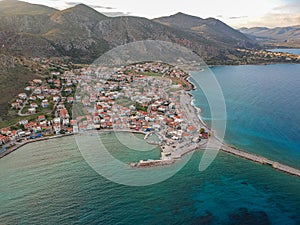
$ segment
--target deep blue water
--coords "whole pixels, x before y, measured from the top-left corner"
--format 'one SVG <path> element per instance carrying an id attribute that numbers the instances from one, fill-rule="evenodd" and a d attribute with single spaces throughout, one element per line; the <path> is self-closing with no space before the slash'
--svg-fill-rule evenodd
<path id="1" fill-rule="evenodd" d="M 219 66 L 211 68 L 217 79 L 222 89 L 225 100 L 227 113 L 227 126 L 225 138 L 226 142 L 245 150 L 260 154 L 275 160 L 300 168 L 300 115 L 299 111 L 300 107 L 300 64 L 295 64 L 291 65 L 287 64 L 276 64 L 278 65 L 244 66 Z M 194 103 L 202 109 L 202 116 L 209 124 L 210 116 L 210 109 L 205 97 L 201 91 L 194 91 L 196 102 Z M 201 77 L 212 76 L 208 71 L 193 73 L 193 76 Z"/>
<path id="2" fill-rule="evenodd" d="M 186 166 L 170 179 L 154 185 L 141 187 L 132 187 L 116 184 L 104 178 L 95 172 L 83 158 L 73 137 L 39 142 L 28 145 L 0 160 L 0 224 L 145 224 L 276 224 L 281 225 L 300 224 L 300 179 L 274 170 L 270 167 L 254 163 L 222 153 L 221 152 L 206 171 L 199 172 L 198 167 L 202 152 L 196 152 Z M 225 140 L 239 147 L 266 155 L 291 164 L 299 164 L 299 109 L 299 65 L 274 65 L 270 66 L 225 66 L 213 68 L 224 92 L 227 105 L 228 127 Z M 117 142 L 113 135 L 105 135 L 104 143 L 114 156 L 125 162 L 137 160 L 136 155 Z M 209 111 L 201 93 L 197 91 L 196 104 L 202 107 L 202 115 L 209 121 Z M 158 152 L 154 149 L 150 152 L 143 153 L 147 157 L 156 157 Z M 194 76 L 205 76 L 205 73 L 198 73 Z M 138 157 L 144 157 L 140 151 Z"/>
<path id="3" fill-rule="evenodd" d="M 280 49 L 268 49 L 268 51 L 276 52 L 280 52 L 289 53 L 300 55 L 300 49 L 290 49 L 282 48 Z"/>

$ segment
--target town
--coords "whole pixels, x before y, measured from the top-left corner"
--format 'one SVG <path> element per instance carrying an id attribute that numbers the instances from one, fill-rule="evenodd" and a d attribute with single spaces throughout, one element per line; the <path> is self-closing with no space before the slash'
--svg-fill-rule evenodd
<path id="1" fill-rule="evenodd" d="M 145 139 L 153 135 L 157 137 L 155 143 L 160 145 L 162 150 L 162 159 L 179 158 L 182 154 L 182 149 L 189 151 L 196 148 L 201 140 L 206 140 L 210 135 L 198 116 L 199 112 L 190 104 L 192 99 L 186 91 L 192 89 L 191 83 L 187 81 L 188 74 L 180 69 L 166 64 L 152 62 L 126 66 L 109 73 L 99 73 L 99 68 L 92 67 L 66 71 L 62 74 L 58 72 L 52 72 L 50 77 L 44 80 L 40 79 L 33 79 L 25 88 L 23 93 L 19 93 L 15 101 L 11 103 L 12 110 L 16 110 L 20 119 L 16 125 L 1 129 L 0 142 L 2 148 L 1 153 L 12 147 L 17 143 L 48 137 L 80 133 L 93 130 L 133 131 L 145 134 Z M 30 120 L 22 118 L 32 116 Z"/>

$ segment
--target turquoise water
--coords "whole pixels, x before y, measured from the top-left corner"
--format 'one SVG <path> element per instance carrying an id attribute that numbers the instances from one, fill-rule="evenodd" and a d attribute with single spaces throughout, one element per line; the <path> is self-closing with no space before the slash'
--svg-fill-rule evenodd
<path id="1" fill-rule="evenodd" d="M 201 174 L 198 170 L 198 165 L 202 152 L 197 152 L 183 169 L 173 177 L 161 183 L 144 187 L 130 187 L 116 184 L 105 179 L 93 171 L 83 159 L 75 144 L 74 137 L 54 140 L 28 145 L 6 157 L 0 164 L 0 224 L 299 224 L 300 198 L 300 179 L 275 171 L 271 168 L 253 163 L 221 153 L 209 168 Z"/>
<path id="2" fill-rule="evenodd" d="M 300 49 L 286 49 L 282 48 L 280 49 L 268 49 L 268 51 L 276 52 L 280 52 L 289 53 L 300 55 Z"/>
<path id="3" fill-rule="evenodd" d="M 33 143 L 22 148 L 0 160 L 0 224 L 170 224 L 276 224 L 281 225 L 300 224 L 300 179 L 274 170 L 270 167 L 257 164 L 222 153 L 218 155 L 209 168 L 202 173 L 197 170 L 203 152 L 196 152 L 186 166 L 170 179 L 154 185 L 141 187 L 132 187 L 116 184 L 97 174 L 86 162 L 78 149 L 74 137 L 66 138 Z M 228 125 L 226 133 L 226 141 L 244 149 L 274 158 L 299 167 L 299 127 L 300 122 L 298 113 L 300 104 L 299 85 L 300 78 L 298 73 L 300 65 L 272 65 L 270 66 L 223 66 L 211 68 L 216 74 L 226 98 Z M 113 156 L 126 163 L 142 159 L 159 157 L 159 149 L 150 147 L 151 151 L 143 152 L 130 150 L 118 142 L 114 134 L 102 135 L 102 142 Z M 195 92 L 196 105 L 201 106 L 203 116 L 209 124 L 209 108 L 200 91 Z M 117 138 L 126 139 L 131 146 L 145 145 L 144 140 L 138 141 L 133 137 L 123 134 Z M 206 72 L 193 74 L 193 76 L 205 76 Z"/>
<path id="4" fill-rule="evenodd" d="M 299 74 L 300 68 L 299 64 L 288 65 L 280 64 L 275 65 L 247 66 L 220 66 L 211 68 L 220 84 L 224 95 L 227 113 L 227 127 L 225 137 L 225 141 L 235 146 L 248 151 L 263 155 L 272 159 L 300 168 L 300 115 L 299 111 L 300 107 L 300 78 Z M 195 104 L 202 109 L 202 116 L 207 123 L 210 123 L 210 112 L 209 105 L 201 91 L 194 91 L 195 100 Z M 200 77 L 210 76 L 208 71 L 193 73 L 193 77 Z"/>

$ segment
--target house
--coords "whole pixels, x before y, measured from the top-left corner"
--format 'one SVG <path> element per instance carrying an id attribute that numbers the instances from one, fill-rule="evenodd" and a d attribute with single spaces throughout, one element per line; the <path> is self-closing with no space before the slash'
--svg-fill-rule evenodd
<path id="1" fill-rule="evenodd" d="M 71 123 L 70 122 L 68 118 L 64 118 L 62 121 L 62 124 L 66 126 L 67 126 Z"/>
<path id="2" fill-rule="evenodd" d="M 36 96 L 38 97 L 37 98 L 41 100 L 45 99 L 45 96 L 41 94 L 40 94 Z"/>
<path id="3" fill-rule="evenodd" d="M 63 91 L 67 94 L 71 94 L 72 93 L 72 89 L 71 88 L 67 88 Z"/>
<path id="4" fill-rule="evenodd" d="M 27 98 L 27 94 L 25 93 L 20 93 L 18 96 L 19 98 L 25 100 Z"/>
<path id="5" fill-rule="evenodd" d="M 53 124 L 53 129 L 56 134 L 59 134 L 61 130 L 61 128 L 60 124 L 55 124 L 54 126 Z"/>
<path id="6" fill-rule="evenodd" d="M 42 93 L 41 88 L 36 88 L 33 93 L 37 95 L 40 95 Z"/>
<path id="7" fill-rule="evenodd" d="M 8 136 L 0 135 L 0 144 L 5 144 L 9 142 L 10 142 L 10 138 Z"/>
<path id="8" fill-rule="evenodd" d="M 36 108 L 29 108 L 28 111 L 29 114 L 35 114 L 36 112 Z"/>
<path id="9" fill-rule="evenodd" d="M 22 120 L 18 122 L 20 123 L 18 124 L 23 125 L 28 124 L 28 120 Z"/>
<path id="10" fill-rule="evenodd" d="M 196 132 L 197 131 L 196 127 L 195 127 L 191 125 L 187 127 L 187 132 L 191 134 Z"/>
<path id="11" fill-rule="evenodd" d="M 19 137 L 25 137 L 26 135 L 25 131 L 21 130 L 19 130 L 17 134 L 18 134 Z"/>
<path id="12" fill-rule="evenodd" d="M 36 96 L 30 96 L 29 99 L 31 101 L 35 101 L 36 100 Z"/>
<path id="13" fill-rule="evenodd" d="M 53 100 L 54 102 L 58 102 L 60 99 L 60 97 L 58 96 L 53 96 Z"/>
<path id="14" fill-rule="evenodd" d="M 35 87 L 31 86 L 28 86 L 23 90 L 28 91 L 29 91 L 33 89 Z"/>
<path id="15" fill-rule="evenodd" d="M 75 120 L 70 120 L 70 125 L 73 126 L 77 126 L 77 121 Z"/>
<path id="16" fill-rule="evenodd" d="M 34 133 L 38 133 L 42 131 L 42 128 L 40 126 L 36 126 L 32 128 L 32 129 Z"/>
<path id="17" fill-rule="evenodd" d="M 73 97 L 68 97 L 67 100 L 68 103 L 71 104 L 73 103 L 74 99 Z"/>
<path id="18" fill-rule="evenodd" d="M 31 129 L 37 126 L 37 122 L 32 122 L 34 121 L 30 122 L 24 125 L 24 127 L 27 131 L 27 129 Z"/>
<path id="19" fill-rule="evenodd" d="M 21 108 L 20 103 L 16 102 L 15 102 L 11 104 L 11 107 L 14 109 L 20 109 Z"/>
<path id="20" fill-rule="evenodd" d="M 38 107 L 37 103 L 31 103 L 30 106 L 32 108 L 38 108 Z"/>
<path id="21" fill-rule="evenodd" d="M 48 108 L 49 107 L 49 103 L 48 100 L 43 100 L 41 104 L 42 107 L 44 108 Z"/>
<path id="22" fill-rule="evenodd" d="M 10 136 L 11 141 L 12 140 L 16 140 L 18 138 L 18 134 L 17 130 L 12 130 Z"/>
<path id="23" fill-rule="evenodd" d="M 69 127 L 67 128 L 66 129 L 67 133 L 72 133 L 73 132 L 73 128 Z"/>
<path id="24" fill-rule="evenodd" d="M 60 120 L 61 122 L 60 118 L 54 118 L 53 121 L 54 124 L 60 124 Z"/>
<path id="25" fill-rule="evenodd" d="M 6 135 L 8 135 L 6 136 L 10 135 L 11 131 L 9 127 L 5 127 L 7 128 L 3 128 L 0 130 L 1 134 Z"/>
<path id="26" fill-rule="evenodd" d="M 40 115 L 39 117 L 38 115 L 38 121 L 41 122 L 45 121 L 46 119 L 44 115 Z"/>
<path id="27" fill-rule="evenodd" d="M 42 80 L 40 79 L 35 79 L 34 78 L 33 83 L 37 85 L 41 85 L 42 84 Z"/>
<path id="28" fill-rule="evenodd" d="M 69 118 L 69 115 L 67 109 L 63 108 L 65 109 L 61 109 L 60 112 L 60 118 L 65 119 L 65 118 Z"/>

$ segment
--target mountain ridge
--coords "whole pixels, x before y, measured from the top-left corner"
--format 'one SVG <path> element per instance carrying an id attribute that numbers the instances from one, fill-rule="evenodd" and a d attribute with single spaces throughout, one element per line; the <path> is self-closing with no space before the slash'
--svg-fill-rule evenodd
<path id="1" fill-rule="evenodd" d="M 244 27 L 239 29 L 241 32 L 247 35 L 251 38 L 257 41 L 267 45 L 269 44 L 286 46 L 287 47 L 296 47 L 300 48 L 300 25 L 294 25 L 296 26 L 280 27 L 271 28 L 263 27 L 258 27 L 246 28 Z"/>
<path id="2" fill-rule="evenodd" d="M 198 17 L 186 14 L 180 12 L 173 15 L 159 18 L 155 18 L 154 21 L 173 27 L 177 27 L 185 30 L 189 32 L 195 33 L 204 37 L 208 39 L 213 39 L 217 42 L 224 46 L 231 47 L 243 47 L 247 48 L 255 46 L 255 42 L 237 30 L 234 29 L 223 22 L 217 19 L 209 17 L 205 19 Z"/>
<path id="3" fill-rule="evenodd" d="M 13 8 L 16 3 L 19 12 L 25 7 L 26 13 L 15 15 L 2 16 L 0 23 L 0 44 L 5 46 L 6 50 L 12 54 L 33 57 L 47 57 L 56 56 L 69 57 L 75 62 L 85 62 L 90 63 L 102 54 L 116 46 L 136 41 L 145 40 L 156 40 L 169 41 L 182 45 L 195 51 L 205 59 L 226 60 L 226 55 L 235 51 L 234 47 L 254 46 L 254 42 L 247 39 L 239 32 L 221 22 L 214 19 L 206 19 L 204 31 L 210 34 L 204 34 L 198 31 L 188 30 L 172 26 L 167 26 L 157 21 L 145 18 L 128 16 L 118 17 L 107 17 L 89 6 L 82 4 L 60 11 L 39 5 L 35 5 L 17 1 L 5 1 L 0 4 Z M 222 34 L 224 40 L 220 40 L 220 33 L 223 33 L 219 29 L 224 27 L 229 31 Z M 36 14 L 36 8 L 41 8 L 43 13 Z M 233 34 L 242 38 L 229 37 Z M 180 13 L 176 16 L 186 16 L 186 14 Z M 200 18 L 192 17 L 196 20 L 204 20 Z"/>

